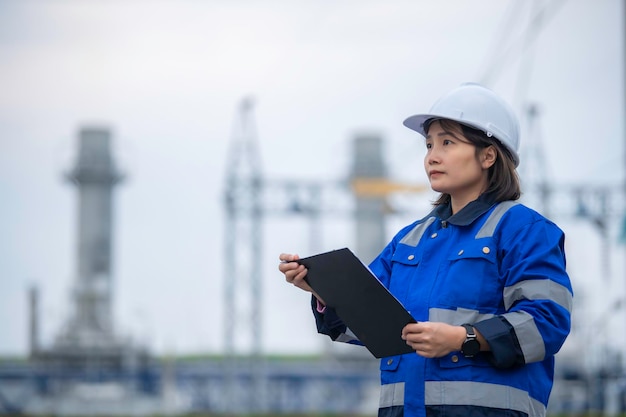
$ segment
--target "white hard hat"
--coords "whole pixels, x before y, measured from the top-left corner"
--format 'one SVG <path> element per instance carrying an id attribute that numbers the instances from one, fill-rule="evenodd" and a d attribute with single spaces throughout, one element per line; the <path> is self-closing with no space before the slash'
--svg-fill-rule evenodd
<path id="1" fill-rule="evenodd" d="M 476 83 L 464 83 L 439 99 L 432 107 L 428 114 L 419 114 L 408 117 L 402 124 L 426 137 L 424 123 L 431 119 L 449 119 L 482 131 L 489 137 L 494 136 L 511 152 L 516 168 L 519 164 L 519 124 L 516 116 L 510 105 L 488 88 Z"/>

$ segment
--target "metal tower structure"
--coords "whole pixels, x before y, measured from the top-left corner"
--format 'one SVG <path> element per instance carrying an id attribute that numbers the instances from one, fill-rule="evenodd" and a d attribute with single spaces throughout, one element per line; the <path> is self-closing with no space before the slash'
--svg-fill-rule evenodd
<path id="1" fill-rule="evenodd" d="M 378 135 L 366 134 L 355 137 L 353 144 L 353 163 L 349 178 L 334 180 L 284 180 L 268 179 L 263 176 L 259 154 L 259 146 L 253 118 L 253 101 L 249 98 L 242 100 L 238 107 L 228 155 L 224 194 L 225 221 L 224 242 L 224 324 L 225 374 L 226 378 L 223 411 L 232 412 L 264 411 L 268 393 L 262 353 L 263 332 L 262 299 L 263 220 L 269 216 L 304 216 L 310 223 L 310 248 L 317 251 L 322 232 L 320 222 L 323 216 L 343 217 L 355 220 L 356 252 L 364 262 L 370 262 L 386 244 L 385 215 L 388 211 L 387 196 L 391 193 L 401 191 L 422 191 L 425 187 L 395 183 L 388 180 L 382 150 L 382 140 Z M 252 371 L 252 380 L 243 382 L 241 377 L 244 366 Z"/>
<path id="2" fill-rule="evenodd" d="M 260 313 L 262 293 L 260 275 L 262 255 L 261 228 L 262 207 L 261 202 L 262 173 L 254 122 L 252 117 L 253 103 L 249 97 L 240 102 L 227 162 L 226 186 L 224 197 L 226 221 L 225 226 L 225 298 L 226 302 L 225 345 L 226 352 L 236 352 L 238 344 L 235 338 L 250 337 L 242 342 L 247 343 L 248 353 L 255 355 L 260 352 L 262 344 L 262 322 Z M 238 331 L 239 323 L 247 325 L 249 331 Z M 239 244 L 238 237 L 245 238 L 245 244 Z M 245 294 L 247 299 L 242 299 Z M 244 314 L 239 313 L 244 309 Z"/>
<path id="3" fill-rule="evenodd" d="M 548 178 L 552 178 L 549 172 L 550 168 L 545 156 L 543 138 L 543 131 L 541 125 L 541 115 L 538 105 L 534 104 L 528 104 L 525 110 L 525 124 L 527 127 L 527 133 L 524 137 L 524 163 L 520 165 L 518 170 L 522 184 L 522 189 L 525 190 L 524 198 L 528 197 L 534 200 L 532 204 L 547 217 L 551 218 L 552 190 Z"/>
<path id="4" fill-rule="evenodd" d="M 262 250 L 261 224 L 262 214 L 261 195 L 263 182 L 256 134 L 253 117 L 253 102 L 251 98 L 244 98 L 239 106 L 228 153 L 226 180 L 224 196 L 225 215 L 224 292 L 224 337 L 226 357 L 225 381 L 224 412 L 243 412 L 251 410 L 264 411 L 266 398 L 261 351 L 262 347 L 263 323 L 261 308 L 263 293 L 261 276 L 263 255 Z M 238 382 L 237 372 L 244 367 L 253 367 L 251 386 L 244 390 Z M 243 355 L 247 355 L 248 365 L 244 363 Z M 244 351 L 239 350 L 243 345 Z"/>
<path id="5" fill-rule="evenodd" d="M 426 187 L 393 183 L 388 178 L 382 150 L 382 138 L 374 134 L 364 134 L 356 137 L 353 142 L 353 164 L 349 178 L 328 181 L 304 180 L 284 180 L 268 179 L 263 176 L 259 154 L 259 146 L 252 115 L 253 105 L 251 99 L 246 98 L 239 104 L 228 156 L 224 195 L 225 219 L 225 267 L 224 276 L 225 316 L 224 345 L 226 353 L 235 353 L 243 347 L 242 353 L 258 355 L 262 348 L 262 333 L 261 302 L 263 291 L 261 284 L 261 265 L 263 240 L 262 225 L 264 216 L 306 216 L 311 223 L 311 247 L 315 248 L 320 237 L 319 221 L 323 215 L 355 217 L 356 253 L 366 262 L 371 261 L 386 244 L 384 215 L 388 210 L 386 198 L 388 194 L 400 191 L 422 191 Z"/>

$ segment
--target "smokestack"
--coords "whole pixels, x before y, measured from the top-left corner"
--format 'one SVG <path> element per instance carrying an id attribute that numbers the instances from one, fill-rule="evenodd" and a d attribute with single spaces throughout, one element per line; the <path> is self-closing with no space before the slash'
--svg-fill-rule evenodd
<path id="1" fill-rule="evenodd" d="M 112 336 L 113 326 L 111 302 L 112 298 L 111 256 L 112 250 L 113 198 L 113 188 L 123 177 L 117 170 L 110 152 L 111 144 L 111 134 L 108 128 L 87 127 L 80 130 L 79 139 L 79 151 L 75 167 L 66 176 L 78 189 L 78 236 L 76 281 L 74 291 L 75 316 L 70 329 L 70 338 L 82 345 L 91 345 L 101 343 L 103 336 Z"/>
<path id="2" fill-rule="evenodd" d="M 111 151 L 111 134 L 108 128 L 94 127 L 80 128 L 78 139 L 78 152 L 74 166 L 65 176 L 78 190 L 76 267 L 71 316 L 56 338 L 53 346 L 47 349 L 38 345 L 37 334 L 36 293 L 32 293 L 31 349 L 36 355 L 35 362 L 63 371 L 67 369 L 87 370 L 104 369 L 115 371 L 137 369 L 148 364 L 149 358 L 146 350 L 116 336 L 113 326 L 112 303 L 113 284 L 112 279 L 113 189 L 123 178 L 115 166 Z"/>
<path id="3" fill-rule="evenodd" d="M 362 193 L 356 192 L 356 253 L 363 262 L 370 263 L 380 252 L 386 244 L 385 223 L 386 197 L 384 193 Z M 360 135 L 355 138 L 353 145 L 353 164 L 351 176 L 352 181 L 359 181 L 365 185 L 365 192 L 369 185 L 387 179 L 387 172 L 382 153 L 382 140 L 380 136 L 370 134 L 368 135 Z"/>

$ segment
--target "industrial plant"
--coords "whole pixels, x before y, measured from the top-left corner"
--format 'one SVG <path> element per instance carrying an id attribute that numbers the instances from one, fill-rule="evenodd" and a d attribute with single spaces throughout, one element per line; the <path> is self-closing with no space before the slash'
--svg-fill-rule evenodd
<path id="1" fill-rule="evenodd" d="M 42 306 L 48 294 L 40 283 L 25 289 L 23 295 L 27 309 L 27 345 L 23 357 L 0 358 L 0 415 L 80 416 L 227 415 L 376 415 L 380 392 L 380 363 L 366 350 L 351 345 L 349 350 L 319 334 L 325 344 L 313 354 L 270 354 L 264 348 L 264 340 L 270 331 L 267 318 L 266 265 L 278 262 L 278 253 L 268 253 L 267 241 L 274 231 L 265 226 L 295 220 L 299 221 L 298 238 L 306 242 L 309 255 L 328 250 L 323 234 L 328 223 L 341 224 L 341 230 L 331 231 L 366 264 L 374 259 L 386 245 L 396 224 L 408 224 L 432 209 L 429 184 L 395 179 L 391 161 L 385 151 L 391 135 L 364 127 L 356 133 L 331 132 L 349 145 L 341 151 L 347 161 L 341 176 L 324 165 L 328 176 L 307 178 L 268 174 L 260 159 L 266 143 L 258 139 L 265 133 L 257 131 L 257 101 L 243 92 L 229 93 L 235 96 L 235 108 L 227 110 L 233 122 L 229 137 L 206 137 L 204 128 L 222 116 L 223 102 L 216 103 L 209 112 L 204 105 L 213 88 L 190 83 L 194 98 L 184 103 L 177 86 L 160 97 L 166 104 L 152 115 L 148 109 L 142 127 L 151 133 L 160 129 L 158 117 L 178 107 L 185 107 L 178 123 L 168 126 L 168 139 L 180 146 L 180 128 L 196 123 L 203 126 L 193 139 L 227 145 L 225 154 L 204 155 L 203 163 L 224 164 L 218 197 L 210 195 L 207 178 L 195 177 L 194 191 L 219 204 L 220 217 L 203 216 L 211 230 L 224 229 L 217 237 L 220 253 L 202 253 L 209 259 L 206 271 L 190 273 L 197 282 L 220 281 L 210 300 L 219 300 L 221 327 L 217 330 L 203 323 L 205 310 L 187 310 L 178 305 L 166 306 L 188 315 L 191 337 L 201 334 L 195 347 L 205 350 L 208 338 L 218 346 L 186 356 L 180 352 L 159 350 L 144 336 L 154 330 L 148 325 L 142 327 L 143 335 L 138 335 L 116 319 L 115 307 L 120 297 L 120 280 L 116 279 L 115 248 L 120 245 L 118 221 L 115 209 L 124 205 L 117 197 L 133 172 L 122 164 L 115 151 L 128 137 L 115 133 L 118 121 L 112 116 L 110 123 L 93 123 L 71 120 L 72 112 L 46 110 L 59 117 L 71 140 L 72 160 L 44 176 L 62 181 L 57 187 L 68 190 L 75 212 L 71 219 L 75 226 L 66 233 L 72 236 L 71 283 L 63 292 L 69 299 L 55 323 L 52 337 L 45 337 L 42 329 L 55 320 Z M 626 155 L 621 155 L 623 166 L 608 165 L 602 169 L 614 171 L 615 183 L 558 183 L 549 175 L 545 152 L 544 109 L 540 102 L 527 99 L 523 92 L 529 90 L 536 37 L 565 1 L 534 4 L 527 26 L 509 47 L 503 43 L 492 48 L 493 57 L 485 62 L 485 72 L 475 80 L 486 86 L 495 85 L 496 73 L 513 62 L 512 56 L 521 57 L 515 86 L 523 129 L 523 162 L 518 171 L 523 191 L 521 202 L 557 223 L 584 225 L 587 239 L 592 243 L 599 259 L 592 266 L 587 259 L 568 259 L 567 272 L 576 277 L 571 334 L 556 358 L 555 380 L 547 415 L 572 416 L 593 415 L 626 416 L 626 353 L 623 324 L 626 318 L 626 178 L 617 178 L 616 172 L 626 173 Z M 205 51 L 212 41 L 242 68 L 252 68 L 254 82 L 266 82 L 265 76 L 276 69 L 252 60 L 263 61 L 269 53 L 261 51 L 252 58 L 239 51 L 249 38 L 237 34 L 233 48 L 221 46 L 217 39 L 203 40 L 193 32 L 181 47 L 167 36 L 160 37 L 161 27 L 156 23 L 153 32 L 134 40 L 142 47 L 126 51 L 124 57 L 134 64 L 132 82 L 115 84 L 119 91 L 135 86 L 153 100 L 162 93 L 151 91 L 163 85 L 180 83 L 195 64 L 196 54 L 190 53 L 187 62 L 174 53 L 172 60 L 163 50 Z M 70 72 L 71 76 L 81 80 L 80 103 L 99 100 L 82 89 L 101 75 L 108 90 L 108 73 L 125 73 L 127 63 L 104 64 L 105 56 L 127 41 L 93 54 L 89 42 L 79 45 L 90 51 L 85 60 L 96 75 Z M 213 61 L 201 62 L 202 71 L 216 70 L 220 75 L 214 83 L 223 83 L 236 70 L 221 62 L 217 54 Z M 196 30 L 210 25 L 201 20 L 192 22 L 196 9 L 191 8 L 180 15 L 180 21 Z M 166 72 L 151 84 L 143 78 L 167 56 Z M 502 33 L 509 33 L 507 26 L 520 19 L 515 12 L 523 8 L 524 2 L 510 3 L 513 12 L 501 26 Z M 278 51 L 271 49 L 282 66 L 284 57 L 299 48 L 299 38 Z M 339 16 L 321 13 L 319 18 L 331 27 L 341 26 L 341 33 L 348 32 Z M 116 15 L 121 9 L 100 5 L 86 15 Z M 297 60 L 289 70 L 296 73 L 306 66 L 315 65 L 308 57 Z M 315 35 L 298 33 L 312 45 L 324 35 L 322 27 Z M 124 16 L 118 23 L 135 31 L 135 17 Z M 397 81 L 405 90 L 432 81 L 424 78 L 407 87 L 404 80 Z M 585 120 L 581 135 L 588 135 L 593 123 L 607 123 Z M 144 53 L 156 51 L 159 60 L 143 62 Z M 132 10 L 151 11 L 159 6 L 136 4 Z M 327 97 L 322 97 L 324 111 L 331 114 L 336 103 L 326 103 Z M 104 22 L 102 32 L 124 38 Z M 171 8 L 160 10 L 168 24 L 180 23 L 168 20 Z M 162 215 L 160 226 L 179 219 Z M 202 13 L 221 15 L 203 3 Z M 149 298 L 145 282 L 141 281 L 141 297 Z M 159 152 L 166 153 L 169 145 L 155 142 Z M 556 157 L 565 159 L 572 149 L 560 150 Z M 201 107 L 205 119 L 198 122 L 195 111 Z M 412 169 L 420 170 L 421 161 L 411 159 Z M 132 94 L 118 93 L 133 106 Z M 418 47 L 410 52 L 420 59 L 425 59 Z M 167 278 L 179 272 L 177 264 L 168 271 Z M 57 28 L 52 26 L 42 36 L 46 39 Z M 371 45 L 361 45 L 369 59 Z M 352 110 L 361 124 L 360 107 Z M 71 10 L 70 20 L 83 25 Z M 557 120 L 558 129 L 572 120 Z M 582 264 L 595 272 L 575 270 Z M 395 99 L 399 90 L 389 90 L 389 96 Z M 170 304 L 187 302 L 184 295 Z M 155 201 L 167 199 L 169 195 L 163 192 Z M 222 34 L 216 29 L 209 35 L 219 38 Z M 294 78 L 293 83 L 307 83 L 306 79 Z M 278 37 L 273 32 L 268 43 L 274 43 Z M 293 113 L 307 112 L 306 104 Z M 467 56 L 460 55 L 454 59 L 467 62 Z M 123 255 L 133 257 L 135 247 Z M 385 104 L 372 106 L 378 113 Z M 353 128 L 358 123 L 351 119 L 347 125 Z M 244 8 L 229 11 L 238 16 Z M 227 22 L 221 30 L 230 30 L 231 23 Z M 354 96 L 362 102 L 365 92 Z M 193 291 L 181 285 L 181 293 Z M 291 95 L 276 99 L 288 102 Z M 330 66 L 323 71 L 334 72 L 335 68 Z M 625 82 L 620 86 L 626 98 Z M 395 116 L 396 109 L 384 109 Z M 212 77 L 202 73 L 202 81 Z M 268 82 L 268 92 L 276 86 Z M 44 273 L 61 274 L 56 269 Z M 288 117 L 281 114 L 278 124 Z M 377 65 L 372 71 L 384 72 Z M 176 183 L 181 189 L 190 185 Z M 301 307 L 308 313 L 311 305 Z M 626 115 L 622 110 L 622 126 Z M 33 121 L 30 114 L 24 120 Z M 34 258 L 40 254 L 27 253 Z"/>
<path id="2" fill-rule="evenodd" d="M 246 98 L 241 101 L 235 116 L 235 128 L 231 140 L 223 196 L 224 218 L 227 232 L 224 236 L 224 253 L 239 252 L 242 256 L 229 258 L 224 279 L 224 318 L 228 321 L 224 338 L 224 355 L 192 362 L 159 359 L 146 347 L 135 344 L 130 336 L 118 333 L 112 317 L 113 287 L 111 274 L 115 189 L 125 179 L 112 156 L 112 131 L 105 127 L 82 126 L 77 135 L 77 158 L 73 167 L 65 173 L 66 182 L 76 190 L 78 207 L 76 261 L 76 278 L 72 290 L 72 313 L 50 347 L 39 342 L 39 297 L 37 287 L 29 290 L 30 320 L 30 353 L 27 363 L 0 363 L 0 412 L 7 414 L 104 415 L 210 413 L 329 413 L 369 414 L 376 408 L 378 384 L 378 363 L 368 353 L 346 355 L 332 349 L 315 359 L 285 360 L 271 359 L 264 354 L 260 342 L 263 338 L 262 300 L 254 295 L 262 292 L 261 270 L 245 261 L 263 253 L 263 221 L 269 217 L 299 216 L 311 224 L 311 239 L 327 215 L 340 216 L 353 223 L 355 250 L 363 260 L 372 260 L 385 243 L 386 220 L 410 208 L 392 205 L 391 195 L 401 193 L 417 196 L 425 190 L 424 185 L 398 183 L 389 178 L 383 150 L 384 138 L 374 134 L 361 134 L 351 139 L 352 151 L 350 174 L 335 181 L 291 181 L 266 178 L 258 162 L 259 143 L 256 137 L 252 99 Z M 624 411 L 625 381 L 621 366 L 591 368 L 577 360 L 575 353 L 561 355 L 551 407 L 553 412 L 578 412 L 602 409 Z M 625 199 L 618 189 L 579 186 L 552 188 L 545 184 L 534 184 L 546 211 L 554 208 L 551 200 L 570 201 L 559 207 L 560 214 L 586 221 L 621 215 Z"/>

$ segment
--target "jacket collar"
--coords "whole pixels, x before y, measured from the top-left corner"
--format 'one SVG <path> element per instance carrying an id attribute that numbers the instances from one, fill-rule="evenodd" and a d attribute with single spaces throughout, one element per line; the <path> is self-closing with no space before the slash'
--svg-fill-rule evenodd
<path id="1" fill-rule="evenodd" d="M 469 203 L 456 214 L 452 215 L 451 202 L 437 207 L 433 210 L 429 216 L 433 215 L 454 225 L 459 226 L 466 226 L 474 222 L 479 217 L 488 211 L 496 202 L 492 195 L 488 194 L 481 194 L 477 199 Z"/>

